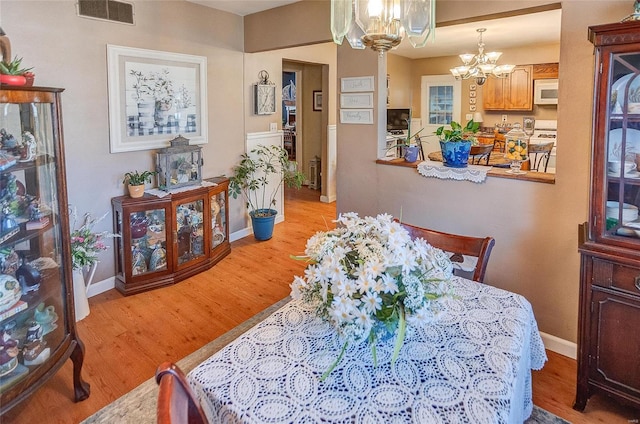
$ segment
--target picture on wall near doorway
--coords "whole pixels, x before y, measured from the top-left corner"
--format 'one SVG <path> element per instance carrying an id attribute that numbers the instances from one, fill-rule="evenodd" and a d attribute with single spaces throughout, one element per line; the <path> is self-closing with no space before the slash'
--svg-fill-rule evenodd
<path id="1" fill-rule="evenodd" d="M 188 138 L 191 144 L 207 144 L 207 122 L 206 77 L 207 61 L 206 57 L 125 47 L 107 44 L 110 136 L 110 153 L 152 149 L 169 146 L 170 140 L 181 134 Z"/>
<path id="2" fill-rule="evenodd" d="M 313 91 L 313 111 L 322 111 L 322 92 L 320 91 Z"/>

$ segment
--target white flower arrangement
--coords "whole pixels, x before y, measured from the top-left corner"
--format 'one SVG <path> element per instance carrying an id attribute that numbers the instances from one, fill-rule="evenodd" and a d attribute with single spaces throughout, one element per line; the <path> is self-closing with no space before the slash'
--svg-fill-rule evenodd
<path id="1" fill-rule="evenodd" d="M 412 240 L 407 231 L 388 214 L 362 218 L 355 213 L 340 214 L 336 222 L 339 226 L 331 231 L 315 233 L 307 242 L 304 259 L 310 262 L 303 277 L 296 276 L 291 286 L 291 296 L 316 306 L 317 315 L 332 325 L 345 342 L 341 354 L 328 371 L 323 374 L 322 380 L 330 373 L 340 360 L 349 343 L 370 342 L 375 364 L 376 360 L 375 341 L 396 332 L 396 338 L 392 361 L 396 360 L 405 337 L 406 324 L 417 325 L 430 321 L 438 309 L 437 299 L 450 293 L 450 280 L 453 270 L 451 261 L 443 251 L 432 246 L 421 238 Z"/>

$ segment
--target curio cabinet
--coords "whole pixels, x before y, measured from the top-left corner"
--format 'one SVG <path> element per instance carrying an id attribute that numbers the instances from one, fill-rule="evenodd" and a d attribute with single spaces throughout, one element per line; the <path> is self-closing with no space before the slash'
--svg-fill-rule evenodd
<path id="1" fill-rule="evenodd" d="M 7 88 L 3 86 L 0 92 L 0 412 L 4 413 L 26 398 L 56 372 L 69 357 L 73 363 L 74 396 L 76 401 L 89 397 L 89 385 L 80 378 L 85 349 L 76 334 L 70 253 L 68 211 L 66 191 L 60 97 L 62 89 L 34 87 Z"/>
<path id="2" fill-rule="evenodd" d="M 640 407 L 640 294 L 640 220 L 638 212 L 640 205 L 640 22 L 633 21 L 589 27 L 589 38 L 595 47 L 595 80 L 591 180 L 589 222 L 580 227 L 579 246 L 581 257 L 581 273 L 579 318 L 577 395 L 574 409 L 583 410 L 589 397 L 595 392 L 612 397 L 623 403 Z"/>

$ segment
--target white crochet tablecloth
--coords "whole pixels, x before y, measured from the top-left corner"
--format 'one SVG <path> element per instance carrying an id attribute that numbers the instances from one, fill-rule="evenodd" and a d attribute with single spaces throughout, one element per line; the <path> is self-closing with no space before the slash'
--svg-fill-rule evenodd
<path id="1" fill-rule="evenodd" d="M 439 314 L 437 321 L 409 331 L 397 361 L 391 366 L 393 341 L 377 344 L 378 366 L 374 367 L 370 347 L 365 344 L 349 347 L 341 361 L 324 382 L 319 379 L 339 355 L 342 345 L 330 326 L 314 316 L 309 307 L 293 300 L 188 373 L 188 379 L 211 423 L 473 423 L 522 423 L 532 412 L 531 369 L 541 369 L 547 358 L 530 304 L 523 296 L 454 276 L 455 298 L 446 299 L 445 310 Z"/>
<path id="2" fill-rule="evenodd" d="M 477 165 L 469 165 L 464 168 L 456 168 L 446 167 L 442 162 L 426 160 L 417 165 L 417 172 L 426 177 L 433 177 L 442 179 L 466 180 L 478 183 L 484 182 L 487 176 L 487 172 L 493 168 L 489 166 Z"/>

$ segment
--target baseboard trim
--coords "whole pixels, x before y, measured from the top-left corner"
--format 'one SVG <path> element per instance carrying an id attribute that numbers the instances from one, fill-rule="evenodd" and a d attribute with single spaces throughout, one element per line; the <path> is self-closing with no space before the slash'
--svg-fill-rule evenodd
<path id="1" fill-rule="evenodd" d="M 577 359 L 577 344 L 560 338 L 543 332 L 540 332 L 545 348 L 552 351 L 557 353 L 568 357 L 572 359 Z"/>
<path id="2" fill-rule="evenodd" d="M 331 196 L 326 196 L 322 195 L 320 198 L 320 201 L 324 203 L 332 203 L 336 201 L 336 197 L 335 195 Z"/>
<path id="3" fill-rule="evenodd" d="M 107 291 L 111 289 L 115 288 L 115 275 L 104 280 L 98 282 L 92 283 L 89 287 L 87 291 L 87 297 L 92 297 Z"/>

